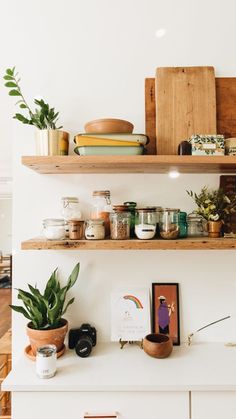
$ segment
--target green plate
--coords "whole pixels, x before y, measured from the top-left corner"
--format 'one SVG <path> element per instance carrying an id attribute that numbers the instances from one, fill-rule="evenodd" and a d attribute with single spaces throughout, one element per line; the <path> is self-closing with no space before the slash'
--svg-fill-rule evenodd
<path id="1" fill-rule="evenodd" d="M 81 147 L 76 147 L 74 150 L 75 153 L 83 156 L 90 155 L 138 155 L 142 155 L 144 150 L 142 146 L 134 147 L 125 147 L 119 146 L 115 147 L 103 146 L 85 146 Z"/>

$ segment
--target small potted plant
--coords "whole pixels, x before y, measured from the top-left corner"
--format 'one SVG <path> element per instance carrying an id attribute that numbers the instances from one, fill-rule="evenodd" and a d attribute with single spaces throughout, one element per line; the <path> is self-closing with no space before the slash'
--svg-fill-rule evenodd
<path id="1" fill-rule="evenodd" d="M 226 221 L 231 213 L 236 211 L 236 197 L 230 198 L 225 194 L 222 189 L 210 189 L 205 185 L 201 190 L 199 194 L 197 194 L 191 191 L 187 191 L 188 195 L 194 200 L 197 205 L 196 213 L 200 214 L 203 218 L 207 220 L 208 232 L 208 236 L 213 238 L 220 237 L 223 225 Z"/>
<path id="2" fill-rule="evenodd" d="M 34 357 L 38 347 L 48 344 L 54 344 L 57 348 L 57 352 L 61 352 L 64 346 L 64 341 L 68 328 L 68 322 L 63 317 L 70 305 L 74 302 L 74 298 L 71 298 L 67 303 L 66 300 L 67 292 L 75 283 L 79 274 L 80 264 L 78 263 L 74 268 L 68 279 L 67 284 L 62 288 L 57 278 L 57 268 L 52 274 L 49 279 L 43 292 L 41 293 L 38 288 L 28 284 L 29 292 L 18 288 L 18 297 L 22 302 L 24 306 L 10 305 L 13 310 L 22 314 L 30 321 L 27 325 L 27 334 L 29 338 L 31 346 L 31 351 Z"/>
<path id="3" fill-rule="evenodd" d="M 44 99 L 34 99 L 34 104 L 37 106 L 35 110 L 32 110 L 26 101 L 23 95 L 19 84 L 20 80 L 19 76 L 14 67 L 6 69 L 6 73 L 4 74 L 5 86 L 10 89 L 8 94 L 17 98 L 16 106 L 17 104 L 20 109 L 27 113 L 26 116 L 21 113 L 16 113 L 13 118 L 16 119 L 24 124 L 32 125 L 36 127 L 36 155 L 68 155 L 69 139 L 69 134 L 66 132 L 61 130 L 62 126 L 57 127 L 59 112 L 56 112 L 54 108 L 50 108 L 49 104 L 45 103 Z"/>

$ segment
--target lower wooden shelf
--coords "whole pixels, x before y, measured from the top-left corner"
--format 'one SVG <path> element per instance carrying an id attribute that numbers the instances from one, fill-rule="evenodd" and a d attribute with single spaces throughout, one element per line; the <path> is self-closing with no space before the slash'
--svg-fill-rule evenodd
<path id="1" fill-rule="evenodd" d="M 160 239 L 146 240 L 131 239 L 131 240 L 85 240 L 47 240 L 41 237 L 38 237 L 22 242 L 21 247 L 22 250 L 76 250 L 74 249 L 83 250 L 236 250 L 236 238 L 220 238 L 214 239 L 206 237 L 202 238 L 192 238 L 173 240 L 164 240 Z"/>

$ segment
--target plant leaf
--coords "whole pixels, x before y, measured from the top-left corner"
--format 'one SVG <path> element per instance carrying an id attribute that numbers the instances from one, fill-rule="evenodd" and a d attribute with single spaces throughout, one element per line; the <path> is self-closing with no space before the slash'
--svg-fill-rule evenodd
<path id="1" fill-rule="evenodd" d="M 13 77 L 9 75 L 6 75 L 2 78 L 5 80 L 14 80 L 14 77 Z"/>
<path id="2" fill-rule="evenodd" d="M 22 103 L 18 106 L 23 109 L 27 109 L 27 106 L 23 103 Z"/>
<path id="3" fill-rule="evenodd" d="M 11 309 L 24 315 L 27 319 L 32 320 L 28 313 L 27 312 L 22 306 L 10 305 L 9 306 Z"/>
<path id="4" fill-rule="evenodd" d="M 8 68 L 6 71 L 6 75 L 7 73 L 8 75 L 13 76 L 14 75 L 14 71 L 15 67 L 12 69 Z"/>
<path id="5" fill-rule="evenodd" d="M 17 88 L 18 87 L 17 84 L 11 81 L 8 82 L 4 84 L 6 85 L 4 86 L 9 87 L 16 87 Z"/>
<path id="6" fill-rule="evenodd" d="M 9 93 L 10 96 L 21 96 L 21 95 L 18 90 L 12 89 L 14 90 L 10 90 Z"/>
<path id="7" fill-rule="evenodd" d="M 70 305 L 74 302 L 75 298 L 73 297 L 74 298 L 70 299 L 62 313 L 62 316 L 65 314 L 69 306 Z"/>
<path id="8" fill-rule="evenodd" d="M 77 263 L 68 279 L 67 286 L 67 291 L 74 285 L 78 277 L 78 276 L 80 269 L 80 263 Z"/>

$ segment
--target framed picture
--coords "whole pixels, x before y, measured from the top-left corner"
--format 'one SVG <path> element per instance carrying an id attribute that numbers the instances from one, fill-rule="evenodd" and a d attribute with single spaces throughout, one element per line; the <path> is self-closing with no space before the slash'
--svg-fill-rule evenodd
<path id="1" fill-rule="evenodd" d="M 180 345 L 179 313 L 179 296 L 178 283 L 152 283 L 152 317 L 153 321 L 152 326 L 154 333 L 159 333 L 168 334 L 172 339 L 174 345 Z"/>

